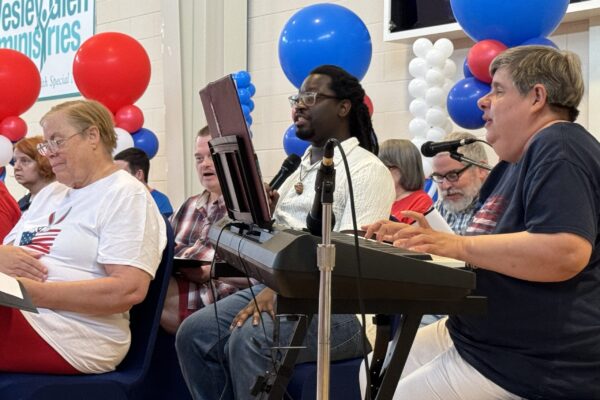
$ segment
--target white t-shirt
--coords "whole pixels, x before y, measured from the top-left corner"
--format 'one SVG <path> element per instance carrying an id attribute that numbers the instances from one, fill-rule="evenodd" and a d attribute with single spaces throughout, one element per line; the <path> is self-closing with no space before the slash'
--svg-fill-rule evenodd
<path id="1" fill-rule="evenodd" d="M 381 219 L 389 219 L 392 204 L 395 198 L 395 190 L 392 176 L 388 169 L 375 155 L 359 146 L 359 140 L 353 137 L 341 142 L 349 165 L 353 188 L 358 230 L 363 225 L 369 224 Z M 311 209 L 315 194 L 314 187 L 320 162 L 310 164 L 310 146 L 302 158 L 301 166 L 284 182 L 278 191 L 281 195 L 273 215 L 277 223 L 296 229 L 306 228 L 306 220 L 307 212 Z M 335 215 L 335 222 L 334 231 L 352 230 L 353 228 L 347 180 L 342 158 L 336 146 L 334 156 L 334 165 L 336 169 L 334 199 L 332 208 Z M 293 186 L 301 181 L 303 186 L 303 192 L 299 195 Z"/>
<path id="2" fill-rule="evenodd" d="M 73 189 L 56 182 L 49 185 L 38 193 L 27 212 L 4 241 L 44 253 L 40 260 L 48 269 L 48 282 L 87 280 L 106 277 L 105 264 L 126 265 L 141 269 L 153 277 L 159 265 L 166 242 L 166 229 L 164 221 L 151 195 L 142 184 L 125 171 L 120 170 L 81 189 Z M 22 312 L 26 319 L 39 335 L 76 369 L 84 373 L 98 373 L 114 370 L 127 353 L 130 343 L 129 312 L 109 315 L 90 315 L 66 311 L 38 308 L 39 314 Z"/>

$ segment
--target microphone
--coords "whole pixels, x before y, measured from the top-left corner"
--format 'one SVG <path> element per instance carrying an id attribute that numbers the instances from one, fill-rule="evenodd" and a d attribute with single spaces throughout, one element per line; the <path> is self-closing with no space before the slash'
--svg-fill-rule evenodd
<path id="1" fill-rule="evenodd" d="M 297 155 L 292 153 L 284 160 L 280 169 L 277 173 L 269 183 L 270 189 L 274 190 L 278 189 L 283 183 L 299 166 L 301 162 L 301 158 Z"/>
<path id="2" fill-rule="evenodd" d="M 459 147 L 473 143 L 477 141 L 477 139 L 471 138 L 466 138 L 464 139 L 460 139 L 447 141 L 437 142 L 428 141 L 424 143 L 421 147 L 421 151 L 422 155 L 428 157 L 432 157 L 441 152 L 451 152 L 456 151 Z"/>
<path id="3" fill-rule="evenodd" d="M 323 203 L 332 203 L 335 186 L 335 171 L 333 159 L 334 155 L 334 148 L 335 142 L 331 139 L 326 142 L 321 165 L 317 173 L 315 184 L 315 195 L 311 209 L 306 218 L 307 228 L 310 233 L 317 236 L 322 236 L 322 208 Z M 332 212 L 332 227 L 335 223 L 335 217 Z"/>

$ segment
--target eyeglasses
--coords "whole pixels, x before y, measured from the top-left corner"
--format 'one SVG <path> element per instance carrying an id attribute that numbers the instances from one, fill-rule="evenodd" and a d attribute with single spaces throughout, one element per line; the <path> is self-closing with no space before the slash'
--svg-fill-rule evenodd
<path id="1" fill-rule="evenodd" d="M 444 178 L 445 179 L 449 182 L 454 182 L 458 181 L 458 180 L 463 172 L 464 172 L 474 164 L 469 164 L 463 168 L 458 170 L 454 170 L 450 171 L 443 175 L 435 173 L 431 174 L 431 179 L 438 184 L 443 182 Z"/>
<path id="2" fill-rule="evenodd" d="M 321 98 L 340 99 L 336 96 L 330 95 L 313 92 L 300 92 L 300 93 L 289 96 L 288 99 L 292 107 L 298 106 L 299 102 L 302 102 L 305 106 L 310 107 L 314 106 L 317 102 L 317 98 Z"/>
<path id="3" fill-rule="evenodd" d="M 36 148 L 39 154 L 47 158 L 50 154 L 56 153 L 61 147 L 63 147 L 66 142 L 72 138 L 86 131 L 87 128 L 83 130 L 72 135 L 67 138 L 63 139 L 50 140 L 37 144 Z"/>

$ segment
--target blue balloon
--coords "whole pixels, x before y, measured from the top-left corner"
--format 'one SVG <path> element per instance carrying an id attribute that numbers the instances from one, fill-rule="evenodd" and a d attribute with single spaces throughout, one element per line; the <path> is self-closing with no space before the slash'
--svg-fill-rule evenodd
<path id="1" fill-rule="evenodd" d="M 279 60 L 282 68 L 287 78 L 295 87 L 299 88 L 312 69 L 320 65 L 331 64 L 341 67 L 360 80 L 367 72 L 372 57 L 372 44 L 368 30 L 364 23 L 355 13 L 344 7 L 337 5 L 324 3 L 306 7 L 295 13 L 284 26 L 279 39 Z"/>
<path id="2" fill-rule="evenodd" d="M 509 47 L 516 46 L 531 38 L 548 36 L 556 29 L 565 14 L 570 0 L 524 0 L 520 1 L 512 0 L 451 0 L 451 5 L 454 16 L 467 35 L 475 41 L 490 39 L 498 40 Z"/>
<path id="3" fill-rule="evenodd" d="M 535 37 L 537 38 L 533 38 L 526 41 L 521 44 L 522 46 L 529 45 L 536 45 L 552 47 L 556 49 L 560 48 L 551 40 L 547 38 L 543 37 Z"/>
<path id="4" fill-rule="evenodd" d="M 284 149 L 287 155 L 295 154 L 302 157 L 307 148 L 310 146 L 310 142 L 305 141 L 300 139 L 296 136 L 296 127 L 293 123 L 285 132 L 283 138 L 283 143 Z"/>
<path id="5" fill-rule="evenodd" d="M 249 113 L 248 115 L 244 115 L 245 120 L 247 125 L 250 126 L 252 125 L 253 121 L 253 119 L 251 115 Z"/>
<path id="6" fill-rule="evenodd" d="M 250 75 L 247 71 L 243 70 L 232 74 L 232 75 L 237 87 L 240 88 L 247 88 L 250 83 L 251 79 Z"/>
<path id="7" fill-rule="evenodd" d="M 254 102 L 251 98 L 246 104 L 252 113 L 252 111 L 253 111 L 255 107 L 255 103 Z"/>
<path id="8" fill-rule="evenodd" d="M 131 134 L 134 142 L 134 147 L 143 150 L 147 155 L 151 159 L 157 154 L 159 146 L 158 138 L 156 136 L 153 132 L 145 128 L 141 128 L 137 131 Z"/>
<path id="9" fill-rule="evenodd" d="M 238 88 L 237 91 L 239 99 L 241 104 L 248 104 L 251 98 L 249 90 L 245 88 Z"/>
<path id="10" fill-rule="evenodd" d="M 250 116 L 251 111 L 248 105 L 242 103 L 241 108 L 244 115 L 244 117 Z"/>
<path id="11" fill-rule="evenodd" d="M 251 98 L 252 97 L 254 96 L 256 92 L 256 88 L 254 84 L 250 83 L 249 84 L 247 88 L 250 93 Z"/>
<path id="12" fill-rule="evenodd" d="M 463 63 L 463 74 L 465 78 L 467 78 L 474 77 L 469 67 L 467 62 L 467 58 L 466 57 Z"/>
<path id="13" fill-rule="evenodd" d="M 449 115 L 456 124 L 466 129 L 477 129 L 483 127 L 485 123 L 482 117 L 484 113 L 477 107 L 477 101 L 491 90 L 489 85 L 474 78 L 466 78 L 457 82 L 449 92 L 447 99 L 447 107 Z"/>

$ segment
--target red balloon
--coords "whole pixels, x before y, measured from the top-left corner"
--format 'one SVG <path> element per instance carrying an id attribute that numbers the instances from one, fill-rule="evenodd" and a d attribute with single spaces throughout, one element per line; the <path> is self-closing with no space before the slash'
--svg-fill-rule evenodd
<path id="1" fill-rule="evenodd" d="M 17 142 L 26 136 L 27 132 L 27 125 L 25 121 L 21 118 L 16 116 L 10 116 L 3 119 L 0 123 L 0 134 L 6 137 L 13 142 Z"/>
<path id="2" fill-rule="evenodd" d="M 134 105 L 128 105 L 120 108 L 117 112 L 115 116 L 115 122 L 116 126 L 126 130 L 127 132 L 132 133 L 137 131 L 142 128 L 144 122 L 144 118 L 143 113 L 140 108 Z"/>
<path id="3" fill-rule="evenodd" d="M 489 67 L 494 58 L 499 54 L 506 50 L 507 46 L 500 42 L 495 40 L 482 40 L 474 45 L 469 51 L 467 57 L 467 63 L 470 70 L 475 77 L 479 80 L 486 83 L 491 83 L 492 78 L 489 72 Z"/>
<path id="4" fill-rule="evenodd" d="M 83 43 L 75 55 L 73 66 L 73 76 L 76 84 L 82 95 L 87 98 L 97 100 L 109 108 L 111 112 L 116 113 L 121 107 L 132 104 L 142 96 L 148 85 L 150 78 L 151 69 L 149 57 L 140 43 L 131 37 L 122 33 L 108 32 L 94 35 Z"/>
<path id="5" fill-rule="evenodd" d="M 2 48 L 0 51 L 0 120 L 10 116 L 17 116 L 28 110 L 35 102 L 39 95 L 41 87 L 41 80 L 39 72 L 35 64 L 25 55 L 17 51 L 10 49 Z"/>
<path id="6" fill-rule="evenodd" d="M 365 94 L 363 102 L 364 102 L 368 109 L 369 115 L 372 116 L 374 111 L 373 103 L 372 102 L 369 96 Z"/>

